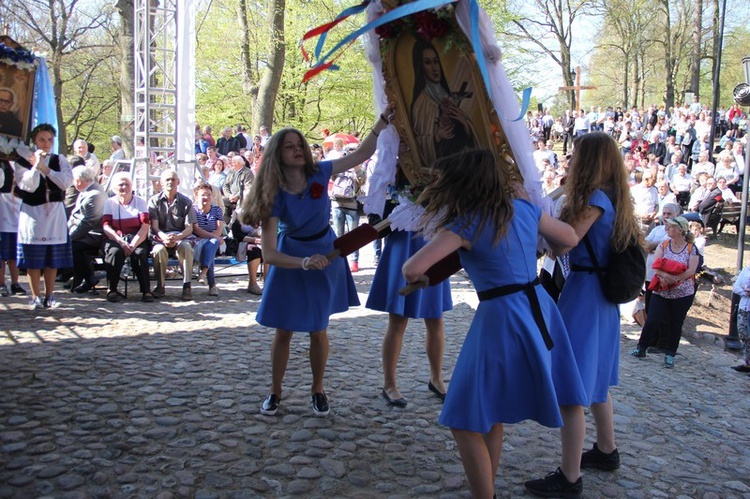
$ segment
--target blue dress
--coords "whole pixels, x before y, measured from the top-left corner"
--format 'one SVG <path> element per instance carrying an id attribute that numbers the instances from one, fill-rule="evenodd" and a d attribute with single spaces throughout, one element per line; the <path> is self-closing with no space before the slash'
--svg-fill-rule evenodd
<path id="1" fill-rule="evenodd" d="M 263 294 L 256 318 L 257 322 L 264 326 L 291 331 L 321 331 L 327 329 L 330 315 L 348 310 L 349 306 L 356 306 L 360 304 L 352 276 L 345 258 L 336 258 L 323 270 L 285 269 L 272 265 L 267 276 Z M 293 194 L 280 190 L 275 199 L 270 216 L 279 218 L 278 250 L 291 256 L 306 257 L 316 254 L 327 254 L 333 250 L 333 242 L 336 237 L 329 224 L 331 211 L 331 206 L 326 190 L 332 170 L 332 162 L 320 162 L 318 172 L 308 178 L 308 185 L 301 194 Z M 317 197 L 311 197 L 311 188 L 317 184 L 313 189 Z"/>
<path id="2" fill-rule="evenodd" d="M 583 397 L 584 392 L 562 318 L 554 302 L 538 283 L 534 289 L 539 300 L 544 320 L 554 345 L 553 350 L 560 362 L 554 363 L 533 316 L 528 295 L 521 291 L 480 302 L 458 357 L 439 422 L 451 428 L 487 433 L 496 423 L 514 423 L 529 419 L 549 427 L 562 426 L 557 394 L 563 387 Z M 479 292 L 501 286 L 530 283 L 536 279 L 536 254 L 540 209 L 524 200 L 514 200 L 515 213 L 506 236 L 494 245 L 494 228 L 486 226 L 480 228 L 477 221 L 465 228 L 458 222 L 451 230 L 473 243 L 470 251 L 459 250 L 460 260 Z"/>
<path id="3" fill-rule="evenodd" d="M 586 399 L 577 401 L 571 394 L 564 394 L 559 403 L 565 405 L 585 405 L 606 402 L 609 388 L 618 384 L 620 325 L 619 306 L 609 301 L 604 297 L 598 275 L 593 272 L 572 271 L 568 276 L 557 305 L 565 322 L 574 351 L 580 374 L 586 390 Z M 594 190 L 589 205 L 601 208 L 605 212 L 592 226 L 587 233 L 600 267 L 606 267 L 609 260 L 610 242 L 615 216 L 613 205 L 605 193 L 599 190 Z M 569 254 L 571 268 L 575 265 L 586 267 L 594 266 L 582 241 Z"/>
<path id="4" fill-rule="evenodd" d="M 366 304 L 369 309 L 397 314 L 404 317 L 416 319 L 438 319 L 443 317 L 443 313 L 453 308 L 450 290 L 449 278 L 439 284 L 415 291 L 404 297 L 397 292 L 408 284 L 402 274 L 402 266 L 408 259 L 426 244 L 425 240 L 413 232 L 396 230 L 387 237 Z"/>

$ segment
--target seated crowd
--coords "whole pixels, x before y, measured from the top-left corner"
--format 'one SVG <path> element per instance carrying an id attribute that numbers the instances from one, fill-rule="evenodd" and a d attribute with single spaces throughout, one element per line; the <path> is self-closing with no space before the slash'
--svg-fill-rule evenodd
<path id="1" fill-rule="evenodd" d="M 244 194 L 251 185 L 271 133 L 264 125 L 255 136 L 248 135 L 244 126 L 224 127 L 218 140 L 213 139 L 211 127 L 196 127 L 195 150 L 198 169 L 192 199 L 178 192 L 180 177 L 161 156 L 150 159 L 154 194 L 149 201 L 136 195 L 129 172 L 112 173 L 116 160 L 125 159 L 119 136 L 112 137 L 112 156 L 100 163 L 91 145 L 80 139 L 75 141 L 70 162 L 73 167 L 74 185 L 67 190 L 65 202 L 74 257 L 73 269 L 62 273 L 62 280 L 73 279 L 66 286 L 76 293 L 90 293 L 99 283 L 92 264 L 98 256 L 103 260 L 108 284 L 106 299 L 115 303 L 125 296 L 117 289 L 123 276 L 133 277 L 138 281 L 143 301 L 151 301 L 166 294 L 166 279 L 182 274 L 182 300 L 192 300 L 192 279 L 208 286 L 209 296 L 218 296 L 214 264 L 217 254 L 237 255 L 248 266 L 248 293 L 262 295 L 257 279 L 262 260 L 259 228 L 241 225 L 236 214 Z M 697 213 L 696 221 L 717 231 L 710 218 L 716 207 L 739 202 L 746 138 L 737 120 L 747 120 L 740 109 L 718 114 L 722 136 L 714 152 L 709 150 L 710 113 L 698 104 L 666 111 L 652 106 L 645 110 L 615 110 L 567 111 L 561 119 L 554 120 L 549 113 L 529 113 L 527 121 L 532 138 L 537 138 L 534 154 L 544 193 L 554 195 L 566 178 L 573 137 L 593 131 L 606 131 L 618 141 L 629 176 L 636 211 L 646 235 L 659 225 L 665 204 L 679 205 L 681 211 Z M 330 179 L 329 192 L 332 202 L 332 224 L 338 236 L 357 227 L 362 213 L 355 197 L 367 191 L 367 163 Z M 312 144 L 313 156 L 318 160 L 335 158 L 348 153 L 342 141 L 338 139 L 327 142 L 328 149 Z M 358 271 L 358 251 L 348 257 L 352 272 Z M 149 259 L 153 261 L 154 289 L 149 279 Z M 4 284 L 0 288 L 2 295 L 9 295 Z M 562 141 L 562 155 L 554 150 Z M 379 258 L 379 246 L 376 240 L 375 259 Z M 122 271 L 130 260 L 128 271 Z"/>

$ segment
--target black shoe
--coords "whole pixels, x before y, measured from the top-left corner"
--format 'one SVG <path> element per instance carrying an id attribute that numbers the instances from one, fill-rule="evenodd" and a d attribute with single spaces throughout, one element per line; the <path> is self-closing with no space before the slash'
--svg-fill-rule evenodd
<path id="1" fill-rule="evenodd" d="M 441 392 L 432 384 L 431 380 L 429 381 L 428 382 L 428 389 L 432 392 L 439 398 L 443 401 L 445 400 L 446 394 Z"/>
<path id="2" fill-rule="evenodd" d="M 638 358 L 645 358 L 646 356 L 646 349 L 639 346 L 638 346 L 631 350 L 630 355 L 635 357 Z"/>
<path id="3" fill-rule="evenodd" d="M 263 402 L 260 409 L 260 413 L 266 415 L 272 416 L 275 415 L 278 409 L 280 400 L 275 394 L 269 394 Z"/>
<path id="4" fill-rule="evenodd" d="M 326 417 L 329 413 L 329 406 L 327 398 L 324 393 L 314 393 L 311 398 L 314 416 L 319 417 Z"/>
<path id="5" fill-rule="evenodd" d="M 390 406 L 399 407 L 403 408 L 407 406 L 407 400 L 403 397 L 395 399 L 390 397 L 387 393 L 384 388 L 381 393 L 382 397 L 387 401 Z"/>
<path id="6" fill-rule="evenodd" d="M 741 364 L 743 365 L 732 366 L 732 369 L 739 372 L 744 373 L 750 373 L 750 365 L 746 364 Z"/>
<path id="7" fill-rule="evenodd" d="M 665 352 L 665 350 L 659 347 L 653 346 L 652 347 L 648 347 L 647 350 L 648 353 L 660 354 L 664 354 Z"/>
<path id="8" fill-rule="evenodd" d="M 11 284 L 10 290 L 13 295 L 27 295 L 26 291 L 20 284 L 16 283 L 15 284 Z"/>
<path id="9" fill-rule="evenodd" d="M 192 294 L 191 288 L 191 284 L 189 283 L 184 283 L 182 292 L 181 296 L 181 300 L 185 301 L 189 301 L 193 299 Z"/>
<path id="10" fill-rule="evenodd" d="M 524 483 L 525 488 L 533 494 L 542 497 L 552 497 L 568 499 L 568 498 L 575 499 L 582 496 L 582 479 L 581 477 L 574 483 L 569 482 L 559 467 L 555 472 L 549 473 L 545 478 L 541 479 L 531 480 Z"/>
<path id="11" fill-rule="evenodd" d="M 150 303 L 156 301 L 154 296 L 151 292 L 147 292 L 142 294 L 142 297 L 141 301 L 143 302 Z"/>
<path id="12" fill-rule="evenodd" d="M 620 467 L 620 458 L 618 450 L 616 448 L 612 453 L 606 454 L 599 450 L 597 445 L 595 442 L 592 449 L 583 453 L 581 459 L 581 468 L 594 468 L 606 471 L 614 471 Z"/>
<path id="13" fill-rule="evenodd" d="M 87 282 L 83 282 L 83 283 L 79 285 L 72 289 L 73 292 L 78 294 L 82 294 L 87 293 L 93 289 L 94 289 L 95 285 L 91 283 Z"/>

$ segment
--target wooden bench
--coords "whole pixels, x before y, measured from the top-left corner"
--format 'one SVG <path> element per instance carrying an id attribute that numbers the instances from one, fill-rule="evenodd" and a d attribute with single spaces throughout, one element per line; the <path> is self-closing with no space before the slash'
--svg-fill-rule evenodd
<path id="1" fill-rule="evenodd" d="M 732 225 L 736 228 L 736 233 L 739 234 L 739 230 L 742 206 L 741 203 L 725 203 L 722 209 L 718 225 L 718 233 L 721 233 L 723 229 L 726 225 Z"/>
<path id="2" fill-rule="evenodd" d="M 739 224 L 741 217 L 741 203 L 731 203 L 719 202 L 711 208 L 709 212 L 702 215 L 705 226 L 712 229 L 714 238 L 728 225 L 733 225 L 739 235 Z"/>

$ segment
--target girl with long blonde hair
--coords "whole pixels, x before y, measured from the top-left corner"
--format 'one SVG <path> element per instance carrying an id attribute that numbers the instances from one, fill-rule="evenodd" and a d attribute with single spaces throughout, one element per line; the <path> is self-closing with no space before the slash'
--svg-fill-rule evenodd
<path id="1" fill-rule="evenodd" d="M 617 143 L 608 134 L 596 132 L 583 135 L 575 140 L 569 175 L 564 185 L 566 200 L 560 219 L 574 227 L 579 243 L 569 252 L 571 270 L 559 299 L 558 306 L 566 325 L 585 390 L 585 398 L 566 390 L 557 393 L 564 424 L 561 430 L 562 448 L 562 462 L 559 468 L 542 479 L 528 481 L 525 485 L 530 492 L 541 496 L 578 497 L 582 490 L 581 468 L 595 468 L 611 471 L 619 467 L 620 461 L 614 438 L 613 412 L 609 388 L 618 384 L 620 317 L 618 305 L 605 299 L 600 280 L 583 239 L 587 238 L 600 266 L 606 269 L 612 250 L 621 251 L 632 242 L 644 243 L 635 215 L 628 185 L 628 175 Z M 585 434 L 584 406 L 591 406 L 596 428 L 596 442 L 592 450 L 583 453 Z M 559 361 L 553 349 L 553 363 Z"/>
<path id="2" fill-rule="evenodd" d="M 273 135 L 265 146 L 263 157 L 249 195 L 244 198 L 241 213 L 241 223 L 262 228 L 261 243 L 264 260 L 270 267 L 256 319 L 262 325 L 277 329 L 271 348 L 272 380 L 270 392 L 261 405 L 260 413 L 274 416 L 282 398 L 282 383 L 290 353 L 290 342 L 294 331 L 308 331 L 310 336 L 310 360 L 312 371 L 311 398 L 314 416 L 326 416 L 330 410 L 323 386 L 323 380 L 328 354 L 327 326 L 331 314 L 344 311 L 359 303 L 354 283 L 345 258 L 337 258 L 329 262 L 325 255 L 332 251 L 335 235 L 330 226 L 331 204 L 326 190 L 331 176 L 352 168 L 368 159 L 375 151 L 378 134 L 390 123 L 385 114 L 381 116 L 359 148 L 347 155 L 332 161 L 314 162 L 307 140 L 299 130 L 286 128 Z"/>

